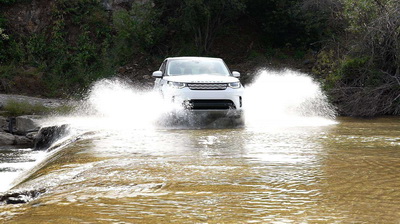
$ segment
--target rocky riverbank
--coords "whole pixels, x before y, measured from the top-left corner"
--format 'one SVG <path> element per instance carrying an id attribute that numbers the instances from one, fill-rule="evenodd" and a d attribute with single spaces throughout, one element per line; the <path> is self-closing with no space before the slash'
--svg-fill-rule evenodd
<path id="1" fill-rule="evenodd" d="M 6 117 L 0 116 L 0 123 L 1 127 L 0 132 L 0 146 L 15 145 L 23 147 L 33 148 L 36 137 L 40 128 L 37 122 L 41 117 L 34 115 L 23 115 L 25 116 L 11 117 Z"/>
<path id="2" fill-rule="evenodd" d="M 14 146 L 32 148 L 34 147 L 36 142 L 40 141 L 39 137 L 40 125 L 40 120 L 45 117 L 41 115 L 37 115 L 27 114 L 29 115 L 13 116 L 6 115 L 4 116 L 0 116 L 0 146 Z M 66 101 L 58 99 L 48 99 L 18 95 L 14 95 L 0 94 L 0 112 L 3 114 L 7 114 L 7 111 L 4 111 L 6 105 L 10 102 L 22 103 L 28 105 L 38 105 L 49 109 L 56 108 L 66 104 Z"/>
<path id="3" fill-rule="evenodd" d="M 18 105 L 27 105 L 38 106 L 46 108 L 50 111 L 54 109 L 68 104 L 67 101 L 56 99 L 48 99 L 18 95 L 12 95 L 0 94 L 0 112 L 4 116 L 0 116 L 0 149 L 30 148 L 35 151 L 38 150 L 44 150 L 51 151 L 50 147 L 55 141 L 67 133 L 67 125 L 43 127 L 41 120 L 45 119 L 46 115 L 34 115 L 30 114 L 17 116 L 4 115 L 9 113 L 7 110 L 7 105 L 11 103 Z M 31 189 L 29 190 L 11 190 L 0 194 L 0 205 L 26 203 L 36 198 L 40 195 L 44 193 L 47 189 Z"/>

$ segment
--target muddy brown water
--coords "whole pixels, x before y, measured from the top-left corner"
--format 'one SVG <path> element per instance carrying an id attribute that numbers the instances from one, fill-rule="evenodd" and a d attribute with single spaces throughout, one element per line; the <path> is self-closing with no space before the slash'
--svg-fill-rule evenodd
<path id="1" fill-rule="evenodd" d="M 400 223 L 400 117 L 386 117 L 372 120 L 348 118 L 339 118 L 337 124 L 318 126 L 281 126 L 258 128 L 194 130 L 136 130 L 120 132 L 114 131 L 85 134 L 76 142 L 69 145 L 51 156 L 43 166 L 16 187 L 20 189 L 32 189 L 47 188 L 46 193 L 26 204 L 0 206 L 0 217 L 3 223 L 212 223 Z"/>

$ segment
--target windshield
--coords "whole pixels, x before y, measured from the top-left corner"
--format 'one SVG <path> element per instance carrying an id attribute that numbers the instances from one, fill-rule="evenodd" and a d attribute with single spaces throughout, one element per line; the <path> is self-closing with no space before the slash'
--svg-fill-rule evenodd
<path id="1" fill-rule="evenodd" d="M 229 71 L 226 66 L 222 60 L 211 60 L 203 59 L 199 60 L 193 59 L 184 59 L 180 60 L 171 60 L 168 65 L 168 75 L 174 76 L 183 75 L 192 75 L 206 74 L 215 75 L 228 76 L 230 75 Z"/>

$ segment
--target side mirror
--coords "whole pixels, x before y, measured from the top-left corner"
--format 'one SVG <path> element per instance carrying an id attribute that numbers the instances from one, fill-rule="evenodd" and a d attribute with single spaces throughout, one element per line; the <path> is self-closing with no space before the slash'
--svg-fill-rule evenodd
<path id="1" fill-rule="evenodd" d="M 240 77 L 240 73 L 236 71 L 233 71 L 232 73 L 233 77 L 239 78 Z"/>
<path id="2" fill-rule="evenodd" d="M 157 78 L 161 78 L 162 76 L 162 71 L 156 71 L 152 73 L 152 77 Z"/>

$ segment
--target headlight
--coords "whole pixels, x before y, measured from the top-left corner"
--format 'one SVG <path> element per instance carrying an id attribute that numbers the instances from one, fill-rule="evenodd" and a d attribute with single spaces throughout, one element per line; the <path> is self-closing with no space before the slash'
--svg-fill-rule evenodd
<path id="1" fill-rule="evenodd" d="M 179 89 L 186 87 L 186 83 L 180 82 L 170 82 L 169 80 L 168 85 L 169 85 L 174 88 L 178 88 Z"/>
<path id="2" fill-rule="evenodd" d="M 232 88 L 236 89 L 241 87 L 241 83 L 239 82 L 235 82 L 231 83 L 228 83 L 228 86 Z"/>

